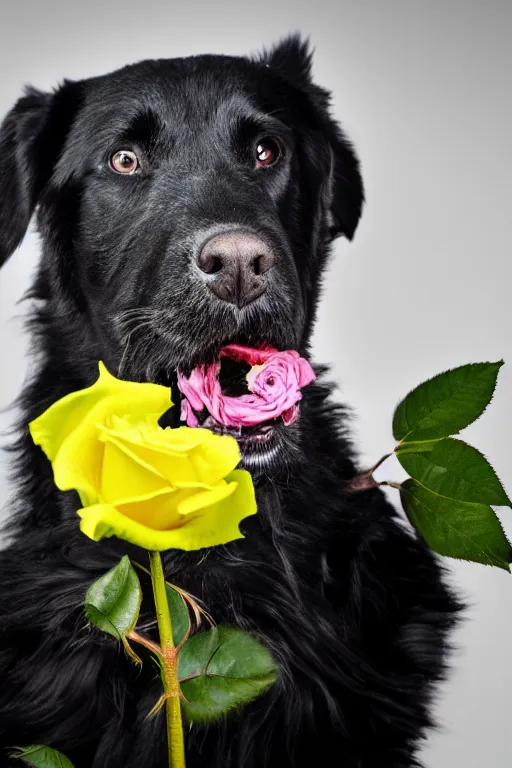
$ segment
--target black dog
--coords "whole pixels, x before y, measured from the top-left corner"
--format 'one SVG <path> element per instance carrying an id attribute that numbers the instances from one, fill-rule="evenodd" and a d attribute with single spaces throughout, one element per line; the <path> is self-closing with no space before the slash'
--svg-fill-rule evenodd
<path id="1" fill-rule="evenodd" d="M 166 764 L 162 718 L 146 719 L 162 686 L 151 662 L 139 671 L 111 638 L 87 626 L 81 607 L 86 589 L 130 548 L 114 538 L 95 544 L 79 532 L 76 494 L 56 491 L 49 462 L 28 437 L 26 425 L 59 398 L 96 380 L 98 359 L 124 378 L 174 384 L 177 371 L 214 359 L 227 343 L 295 348 L 307 356 L 324 264 L 334 236 L 353 237 L 363 204 L 363 187 L 354 150 L 328 112 L 328 94 L 311 82 L 308 46 L 292 37 L 258 60 L 212 56 L 145 62 L 97 79 L 65 83 L 52 95 L 30 89 L 7 116 L 0 130 L 0 264 L 20 243 L 36 205 L 43 244 L 43 258 L 31 295 L 37 302 L 31 322 L 38 362 L 36 375 L 23 394 L 23 421 L 16 449 L 18 488 L 7 548 L 0 555 L 0 742 L 5 766 L 11 745 L 47 744 L 63 751 L 78 768 L 158 768 Z M 239 437 L 245 465 L 254 472 L 260 513 L 241 524 L 247 538 L 210 551 L 165 553 L 166 576 L 204 601 L 215 620 L 255 632 L 268 644 L 280 667 L 279 681 L 267 694 L 213 727 L 192 726 L 187 732 L 188 768 L 279 768 L 321 765 L 348 768 L 410 768 L 427 726 L 433 686 L 444 675 L 446 640 L 460 605 L 444 586 L 437 559 L 401 525 L 379 489 L 350 494 L 346 484 L 357 472 L 346 432 L 346 413 L 329 402 L 330 388 L 319 381 L 306 390 L 299 422 L 245 430 Z M 151 594 L 145 588 L 144 621 L 151 616 Z"/>

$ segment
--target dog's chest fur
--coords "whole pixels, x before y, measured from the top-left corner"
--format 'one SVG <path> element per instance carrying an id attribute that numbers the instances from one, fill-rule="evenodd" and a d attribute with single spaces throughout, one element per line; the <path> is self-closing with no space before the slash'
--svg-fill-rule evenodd
<path id="1" fill-rule="evenodd" d="M 317 425 L 300 465 L 277 479 L 261 478 L 257 481 L 259 514 L 244 523 L 245 539 L 204 553 L 169 553 L 165 559 L 166 577 L 199 598 L 216 621 L 255 632 L 269 646 L 280 668 L 279 680 L 267 694 L 220 723 L 207 727 L 193 726 L 188 733 L 188 767 L 308 766 L 313 756 L 326 764 L 352 767 L 413 766 L 415 746 L 429 721 L 428 708 L 431 684 L 443 674 L 444 638 L 458 606 L 441 582 L 435 558 L 398 523 L 380 491 L 354 495 L 343 492 L 343 481 L 355 473 L 347 446 L 331 424 L 342 415 L 326 405 L 327 390 L 317 384 L 305 408 L 305 422 Z M 32 512 L 39 511 L 40 529 L 28 525 L 0 561 L 2 639 L 0 644 L 5 683 L 14 694 L 0 708 L 0 739 L 21 742 L 50 742 L 69 755 L 77 768 L 160 767 L 165 761 L 162 721 L 145 717 L 159 696 L 160 681 L 148 658 L 141 673 L 121 652 L 116 642 L 86 624 L 81 603 L 88 586 L 126 551 L 122 542 L 112 541 L 94 544 L 78 533 L 75 494 L 58 495 L 37 453 L 27 443 L 24 469 Z M 153 616 L 150 585 L 142 574 L 145 595 L 141 617 L 142 625 Z"/>

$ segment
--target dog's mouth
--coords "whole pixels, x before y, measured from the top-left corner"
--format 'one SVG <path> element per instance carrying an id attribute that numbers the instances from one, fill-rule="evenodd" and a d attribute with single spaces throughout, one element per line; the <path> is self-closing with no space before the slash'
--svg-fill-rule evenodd
<path id="1" fill-rule="evenodd" d="M 201 427 L 222 435 L 229 435 L 235 438 L 243 448 L 255 443 L 258 444 L 269 442 L 272 438 L 277 427 L 284 422 L 278 419 L 274 419 L 257 426 L 247 427 L 242 426 L 234 427 L 220 424 L 213 416 L 207 414 L 203 421 L 199 421 Z"/>
<path id="2" fill-rule="evenodd" d="M 220 350 L 216 362 L 199 365 L 186 375 L 179 373 L 177 381 L 181 399 L 181 411 L 180 424 L 207 429 L 219 435 L 229 435 L 237 440 L 242 456 L 242 464 L 248 467 L 263 466 L 278 455 L 287 442 L 297 440 L 297 425 L 300 419 L 300 388 L 313 380 L 314 375 L 308 363 L 295 351 L 281 352 L 263 344 L 259 349 L 233 344 Z"/>
<path id="3" fill-rule="evenodd" d="M 294 417 L 286 423 L 282 415 L 261 422 L 255 425 L 229 425 L 223 424 L 216 420 L 206 407 L 196 415 L 200 426 L 219 434 L 232 436 L 237 440 L 242 450 L 250 450 L 252 445 L 260 445 L 271 442 L 277 428 L 287 428 L 300 417 L 300 407 L 297 403 L 294 407 Z M 250 395 L 247 376 L 253 367 L 245 360 L 237 360 L 227 357 L 221 357 L 218 379 L 222 395 L 234 399 Z"/>

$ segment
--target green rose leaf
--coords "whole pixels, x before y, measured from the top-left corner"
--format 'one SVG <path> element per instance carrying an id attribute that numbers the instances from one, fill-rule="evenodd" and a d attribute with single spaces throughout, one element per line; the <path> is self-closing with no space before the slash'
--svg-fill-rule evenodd
<path id="1" fill-rule="evenodd" d="M 262 643 L 249 633 L 230 627 L 221 626 L 191 637 L 184 645 L 179 654 L 178 661 L 178 669 L 182 692 L 186 700 L 181 703 L 185 715 L 190 722 L 207 722 L 215 720 L 232 709 L 248 702 L 260 695 L 274 683 L 277 677 L 276 665 L 269 651 Z"/>
<path id="2" fill-rule="evenodd" d="M 207 631 L 196 634 L 190 637 L 179 651 L 178 660 L 178 676 L 181 681 L 203 674 L 220 644 L 220 634 L 221 628 L 215 627 Z"/>
<path id="3" fill-rule="evenodd" d="M 134 627 L 138 619 L 142 596 L 141 586 L 137 575 L 131 564 L 129 557 L 125 555 L 117 565 L 92 584 L 87 592 L 85 600 L 85 613 L 90 622 L 119 640 L 123 639 Z"/>
<path id="4" fill-rule="evenodd" d="M 512 550 L 499 521 L 491 507 L 485 504 L 463 502 L 441 496 L 423 487 L 412 479 L 404 482 L 400 487 L 401 500 L 409 520 L 429 546 L 439 554 L 454 558 L 477 562 L 502 568 L 509 571 L 509 564 L 512 560 Z"/>
<path id="5" fill-rule="evenodd" d="M 442 496 L 462 501 L 507 507 L 511 504 L 494 470 L 488 461 L 477 449 L 458 439 L 447 438 L 443 440 L 420 443 L 403 443 L 396 449 L 396 454 L 402 466 L 411 477 L 430 490 Z M 417 453 L 413 448 L 417 444 Z"/>
<path id="6" fill-rule="evenodd" d="M 191 624 L 188 609 L 184 599 L 179 592 L 166 583 L 166 591 L 171 617 L 173 640 L 175 646 L 178 646 L 191 630 Z"/>
<path id="7" fill-rule="evenodd" d="M 409 393 L 406 397 L 396 408 L 393 419 L 393 434 L 396 440 L 421 441 L 447 437 L 458 432 L 473 422 L 481 415 L 492 398 L 499 370 L 504 361 L 491 363 L 478 363 L 466 365 L 444 372 L 421 384 Z"/>
<path id="8" fill-rule="evenodd" d="M 45 746 L 36 745 L 20 749 L 12 755 L 16 759 L 23 760 L 26 764 L 35 768 L 73 768 L 72 764 L 62 753 Z"/>

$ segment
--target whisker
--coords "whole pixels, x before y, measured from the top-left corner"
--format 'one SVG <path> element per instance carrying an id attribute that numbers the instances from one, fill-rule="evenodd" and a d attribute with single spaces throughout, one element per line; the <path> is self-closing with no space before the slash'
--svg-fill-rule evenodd
<path id="1" fill-rule="evenodd" d="M 128 353 L 130 343 L 133 331 L 132 333 L 129 333 L 126 342 L 121 359 L 118 369 L 117 375 L 119 379 L 123 372 L 123 367 L 125 363 Z"/>
<path id="2" fill-rule="evenodd" d="M 273 110 L 266 113 L 268 115 L 266 116 L 271 116 L 284 112 L 286 112 L 288 108 L 286 107 L 280 107 L 282 108 L 277 108 Z"/>

